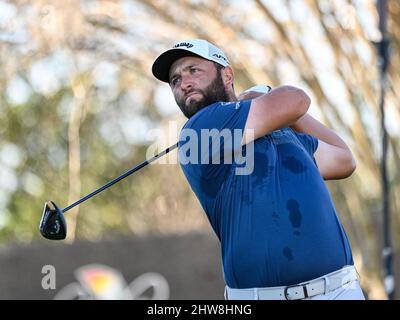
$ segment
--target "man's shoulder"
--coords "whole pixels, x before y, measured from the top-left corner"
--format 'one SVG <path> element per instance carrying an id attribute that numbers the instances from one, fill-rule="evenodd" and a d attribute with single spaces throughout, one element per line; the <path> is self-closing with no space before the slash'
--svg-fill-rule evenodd
<path id="1" fill-rule="evenodd" d="M 193 127 L 195 123 L 199 121 L 201 119 L 208 116 L 209 113 L 221 103 L 219 102 L 217 102 L 205 107 L 192 116 L 186 123 L 183 128 L 185 129 Z"/>
<path id="2" fill-rule="evenodd" d="M 216 102 L 204 108 L 199 111 L 187 121 L 183 128 L 183 129 L 194 128 L 198 127 L 198 126 L 202 127 L 204 125 L 210 124 L 216 121 L 218 122 L 218 119 L 224 119 L 226 115 L 225 113 L 234 110 L 238 110 L 242 106 L 245 101 L 232 101 L 230 102 Z"/>

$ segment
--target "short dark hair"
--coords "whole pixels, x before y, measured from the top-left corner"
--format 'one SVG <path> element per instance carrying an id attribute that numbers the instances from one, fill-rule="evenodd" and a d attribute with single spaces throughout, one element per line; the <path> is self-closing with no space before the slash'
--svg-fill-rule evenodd
<path id="1" fill-rule="evenodd" d="M 224 66 L 216 62 L 213 62 L 215 66 L 217 71 L 219 72 L 221 70 L 225 68 Z"/>
<path id="2" fill-rule="evenodd" d="M 215 66 L 217 73 L 220 73 L 221 70 L 225 68 L 226 67 L 216 62 L 213 62 Z M 234 91 L 234 85 L 232 82 L 232 88 Z"/>

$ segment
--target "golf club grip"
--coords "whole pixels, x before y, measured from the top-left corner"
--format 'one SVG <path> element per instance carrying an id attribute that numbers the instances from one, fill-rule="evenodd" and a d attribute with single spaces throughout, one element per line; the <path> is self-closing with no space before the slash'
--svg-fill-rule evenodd
<path id="1" fill-rule="evenodd" d="M 77 205 L 87 200 L 97 194 L 113 185 L 123 179 L 137 171 L 154 161 L 173 150 L 178 147 L 178 143 L 176 143 L 158 154 L 154 156 L 150 159 L 145 161 L 116 178 L 111 181 L 103 186 L 82 198 L 74 203 L 63 209 L 62 210 L 63 214 Z"/>

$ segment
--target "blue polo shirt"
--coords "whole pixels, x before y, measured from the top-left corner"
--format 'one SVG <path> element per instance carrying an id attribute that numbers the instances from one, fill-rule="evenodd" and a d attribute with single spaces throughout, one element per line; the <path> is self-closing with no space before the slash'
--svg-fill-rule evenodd
<path id="1" fill-rule="evenodd" d="M 226 284 L 232 288 L 243 288 L 284 286 L 310 280 L 339 269 L 344 266 L 353 264 L 352 254 L 347 236 L 338 216 L 326 185 L 318 170 L 313 155 L 318 145 L 318 140 L 310 135 L 298 133 L 289 128 L 274 131 L 254 141 L 253 149 L 240 146 L 241 135 L 237 134 L 244 129 L 251 102 L 251 100 L 238 102 L 216 103 L 201 110 L 188 120 L 181 132 L 179 144 L 179 160 L 183 171 L 193 191 L 196 195 L 221 243 L 223 271 Z"/>

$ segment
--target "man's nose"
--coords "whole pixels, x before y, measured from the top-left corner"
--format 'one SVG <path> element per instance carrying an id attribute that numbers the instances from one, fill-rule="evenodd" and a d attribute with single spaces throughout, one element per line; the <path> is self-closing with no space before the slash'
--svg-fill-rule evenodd
<path id="1" fill-rule="evenodd" d="M 189 76 L 182 76 L 181 83 L 181 89 L 184 91 L 190 90 L 193 86 L 193 82 L 191 77 Z"/>

